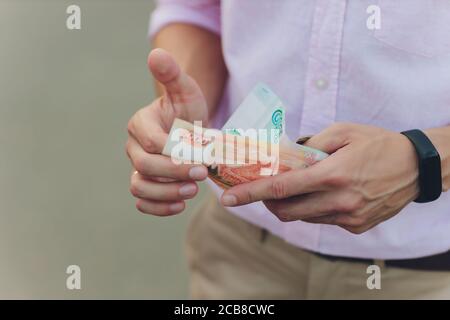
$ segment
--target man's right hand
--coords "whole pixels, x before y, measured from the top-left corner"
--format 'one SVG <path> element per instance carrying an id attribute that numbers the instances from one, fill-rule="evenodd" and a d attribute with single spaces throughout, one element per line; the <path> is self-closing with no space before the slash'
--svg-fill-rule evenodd
<path id="1" fill-rule="evenodd" d="M 160 216 L 167 216 L 182 212 L 185 207 L 185 200 L 192 198 L 197 194 L 198 188 L 196 181 L 204 180 L 207 176 L 207 170 L 205 166 L 199 165 L 175 165 L 169 157 L 161 155 L 162 150 L 168 137 L 168 133 L 175 118 L 180 118 L 192 122 L 201 120 L 206 125 L 208 117 L 208 111 L 205 99 L 197 83 L 192 78 L 182 71 L 171 55 L 162 49 L 154 49 L 150 54 L 148 60 L 149 69 L 155 78 L 164 88 L 164 94 L 146 107 L 138 111 L 129 121 L 128 128 L 129 137 L 126 146 L 126 151 L 135 170 L 131 178 L 131 192 L 137 199 L 136 206 L 141 212 Z"/>

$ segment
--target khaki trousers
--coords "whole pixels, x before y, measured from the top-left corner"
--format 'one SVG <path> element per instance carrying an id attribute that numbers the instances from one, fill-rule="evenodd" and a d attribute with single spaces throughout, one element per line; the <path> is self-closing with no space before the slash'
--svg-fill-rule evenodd
<path id="1" fill-rule="evenodd" d="M 367 278 L 372 275 L 367 273 L 367 264 L 353 262 L 331 261 L 289 244 L 280 238 L 271 234 L 264 237 L 262 229 L 253 225 L 230 213 L 219 204 L 214 195 L 208 193 L 208 200 L 192 217 L 187 236 L 186 249 L 190 273 L 191 288 L 190 293 L 193 299 L 450 299 L 450 272 L 420 271 L 381 266 L 381 289 L 368 289 Z"/>

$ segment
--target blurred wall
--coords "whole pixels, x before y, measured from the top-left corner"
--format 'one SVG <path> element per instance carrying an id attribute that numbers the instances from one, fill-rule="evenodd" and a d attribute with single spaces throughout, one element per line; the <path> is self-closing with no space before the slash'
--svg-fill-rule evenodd
<path id="1" fill-rule="evenodd" d="M 154 4 L 149 0 L 76 0 L 0 0 L 0 298 L 185 298 L 187 294 L 187 273 L 183 253 L 183 240 L 189 212 L 176 217 L 162 219 L 138 214 L 128 190 L 130 166 L 124 152 L 127 120 L 137 109 L 149 103 L 153 97 L 152 82 L 145 65 L 149 47 L 146 37 L 149 14 Z M 69 32 L 66 27 L 66 9 L 72 3 L 82 7 L 82 30 Z M 66 289 L 66 267 L 73 264 L 80 265 L 82 290 Z"/>

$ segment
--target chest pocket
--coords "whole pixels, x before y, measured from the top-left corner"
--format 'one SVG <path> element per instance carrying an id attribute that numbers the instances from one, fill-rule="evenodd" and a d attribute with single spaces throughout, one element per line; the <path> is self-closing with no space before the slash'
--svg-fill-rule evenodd
<path id="1" fill-rule="evenodd" d="M 374 31 L 374 37 L 385 44 L 400 50 L 414 54 L 430 58 L 446 55 L 450 55 L 450 0 L 377 0 L 381 11 L 381 28 Z"/>

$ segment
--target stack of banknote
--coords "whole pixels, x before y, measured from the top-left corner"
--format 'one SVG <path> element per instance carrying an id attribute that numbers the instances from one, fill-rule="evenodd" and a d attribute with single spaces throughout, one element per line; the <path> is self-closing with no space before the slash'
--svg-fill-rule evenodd
<path id="1" fill-rule="evenodd" d="M 224 188 L 278 174 L 291 170 L 305 168 L 327 157 L 326 153 L 290 141 L 284 133 L 285 123 L 285 108 L 282 102 L 267 85 L 258 84 L 250 93 L 225 124 L 221 130 L 204 128 L 201 123 L 190 123 L 179 119 L 175 120 L 170 131 L 169 136 L 162 153 L 170 157 L 176 164 L 187 163 L 201 163 L 208 167 L 210 179 Z"/>

